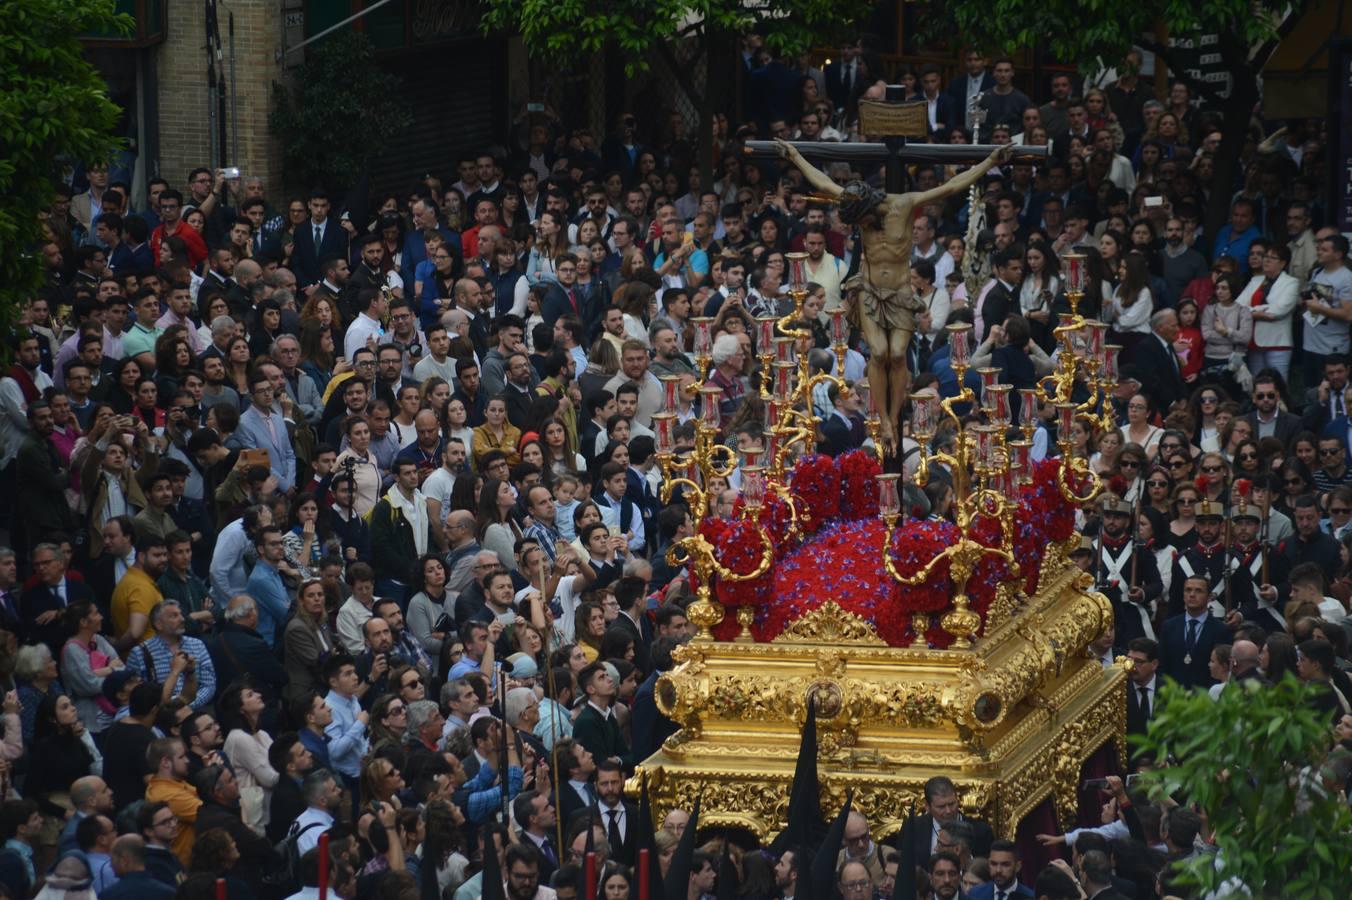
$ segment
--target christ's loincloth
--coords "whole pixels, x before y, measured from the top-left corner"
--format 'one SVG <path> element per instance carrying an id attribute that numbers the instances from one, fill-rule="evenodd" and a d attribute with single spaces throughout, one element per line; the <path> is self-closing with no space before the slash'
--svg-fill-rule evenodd
<path id="1" fill-rule="evenodd" d="M 896 289 L 880 288 L 867 281 L 862 275 L 856 275 L 841 283 L 842 291 L 849 292 L 853 298 L 850 316 L 851 323 L 858 327 L 860 318 L 867 318 L 888 331 L 899 330 L 912 333 L 916 330 L 915 314 L 926 310 L 925 303 L 916 297 L 910 286 Z"/>

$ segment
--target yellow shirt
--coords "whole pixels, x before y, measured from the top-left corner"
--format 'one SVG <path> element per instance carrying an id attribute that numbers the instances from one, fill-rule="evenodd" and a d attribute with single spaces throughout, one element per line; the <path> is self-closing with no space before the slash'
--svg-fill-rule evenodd
<path id="1" fill-rule="evenodd" d="M 195 841 L 195 823 L 199 809 L 202 803 L 196 792 L 187 782 L 153 776 L 148 783 L 146 791 L 146 801 L 151 802 L 165 801 L 179 820 L 179 831 L 171 849 L 186 869 L 190 862 L 192 848 Z"/>
<path id="2" fill-rule="evenodd" d="M 116 637 L 125 634 L 129 626 L 130 617 L 134 613 L 144 614 L 148 618 L 153 607 L 164 599 L 156 584 L 141 568 L 132 565 L 116 586 L 111 599 L 111 611 Z M 149 639 L 156 634 L 152 626 L 148 625 L 141 640 Z"/>

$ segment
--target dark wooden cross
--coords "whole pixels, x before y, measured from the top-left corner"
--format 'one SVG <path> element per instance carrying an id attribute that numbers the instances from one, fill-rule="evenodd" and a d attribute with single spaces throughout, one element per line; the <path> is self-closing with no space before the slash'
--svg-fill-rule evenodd
<path id="1" fill-rule="evenodd" d="M 889 193 L 903 193 L 906 189 L 906 162 L 932 162 L 945 164 L 978 162 L 989 156 L 998 146 L 992 145 L 911 143 L 928 135 L 928 119 L 925 102 L 897 103 L 860 99 L 859 108 L 862 132 L 881 139 L 881 143 L 791 142 L 808 162 L 828 162 L 883 163 L 885 167 L 885 190 Z M 780 156 L 778 144 L 772 141 L 749 141 L 744 144 L 744 153 L 753 158 L 776 158 Z M 1049 157 L 1049 148 L 1016 146 L 1011 161 L 1035 163 Z"/>

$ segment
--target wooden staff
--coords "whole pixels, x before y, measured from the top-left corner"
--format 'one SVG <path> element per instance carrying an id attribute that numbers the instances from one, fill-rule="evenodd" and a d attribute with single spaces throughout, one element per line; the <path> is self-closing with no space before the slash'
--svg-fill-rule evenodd
<path id="1" fill-rule="evenodd" d="M 1262 504 L 1263 514 L 1260 542 L 1260 552 L 1262 560 L 1261 569 L 1261 585 L 1268 585 L 1269 571 L 1270 511 L 1270 490 L 1264 493 L 1267 500 Z"/>
<path id="2" fill-rule="evenodd" d="M 1143 481 L 1138 491 L 1133 506 L 1131 528 L 1132 554 L 1129 578 L 1128 593 L 1128 599 L 1130 595 L 1130 591 L 1135 589 L 1137 585 L 1137 576 L 1138 556 L 1142 549 L 1139 539 L 1139 522 L 1142 497 L 1146 489 Z"/>
<path id="3" fill-rule="evenodd" d="M 546 657 L 546 676 L 551 706 L 551 720 L 552 738 L 550 746 L 550 765 L 553 784 L 553 800 L 556 813 L 556 853 L 563 854 L 563 817 L 557 813 L 561 808 L 561 775 L 558 765 L 558 745 L 561 735 L 561 727 L 559 721 L 560 712 L 557 697 L 553 666 L 549 659 L 550 651 L 549 634 L 541 634 Z M 545 604 L 544 589 L 545 581 L 543 565 L 539 571 L 540 602 Z"/>
<path id="4" fill-rule="evenodd" d="M 1231 556 L 1232 526 L 1231 506 L 1226 509 L 1225 523 L 1223 560 L 1224 596 L 1224 609 L 1227 614 L 1232 610 L 1232 596 L 1231 577 L 1232 573 Z"/>

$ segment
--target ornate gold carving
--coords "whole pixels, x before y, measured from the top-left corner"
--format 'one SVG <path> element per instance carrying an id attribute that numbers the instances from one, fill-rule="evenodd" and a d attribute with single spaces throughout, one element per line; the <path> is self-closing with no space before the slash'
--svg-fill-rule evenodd
<path id="1" fill-rule="evenodd" d="M 859 617 L 846 611 L 833 601 L 828 601 L 792 622 L 772 643 L 791 643 L 859 644 L 875 646 L 886 646 L 871 624 Z"/>
<path id="2" fill-rule="evenodd" d="M 1084 591 L 1068 560 L 1067 545 L 1049 545 L 1037 595 L 1025 597 L 1014 582 L 1000 587 L 978 646 L 968 651 L 887 647 L 870 624 L 829 602 L 801 618 L 770 643 L 693 642 L 676 650 L 676 667 L 658 680 L 657 706 L 682 727 L 645 766 L 657 810 L 689 805 L 701 789 L 709 823 L 744 826 L 767 838 L 782 826 L 808 697 L 816 698 L 823 812 L 838 810 L 849 787 L 879 837 L 899 828 L 912 799 L 918 802 L 925 779 L 942 772 L 955 780 L 965 812 L 987 818 L 1001 836 L 1012 836 L 1020 819 L 1050 795 L 1062 820 L 1073 814 L 1082 765 L 1105 741 L 1115 740 L 1120 760 L 1125 763 L 1125 664 L 1106 671 L 1083 651 L 1110 619 L 1111 607 L 1101 595 Z"/>

